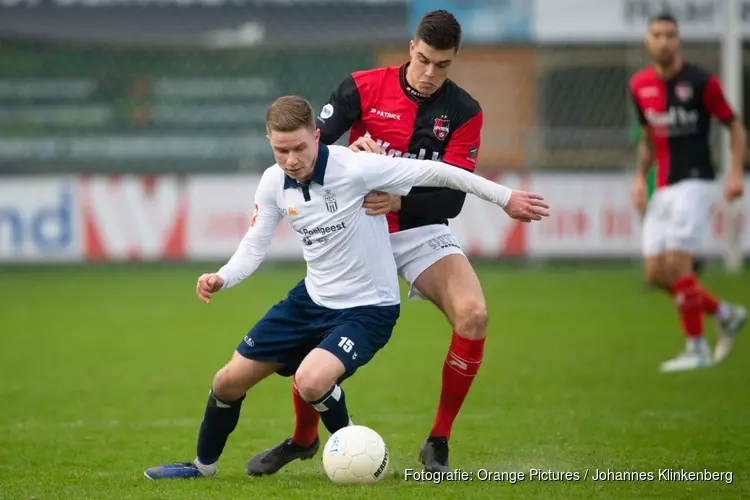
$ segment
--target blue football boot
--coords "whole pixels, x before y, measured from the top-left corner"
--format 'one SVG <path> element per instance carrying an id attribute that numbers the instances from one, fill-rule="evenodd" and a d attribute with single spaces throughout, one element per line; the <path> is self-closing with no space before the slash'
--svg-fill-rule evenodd
<path id="1" fill-rule="evenodd" d="M 191 479 L 201 477 L 210 477 L 216 474 L 216 465 L 208 466 L 204 466 L 200 468 L 193 462 L 186 462 L 184 463 L 176 463 L 158 466 L 150 468 L 144 471 L 144 475 L 151 480 L 166 479 Z"/>

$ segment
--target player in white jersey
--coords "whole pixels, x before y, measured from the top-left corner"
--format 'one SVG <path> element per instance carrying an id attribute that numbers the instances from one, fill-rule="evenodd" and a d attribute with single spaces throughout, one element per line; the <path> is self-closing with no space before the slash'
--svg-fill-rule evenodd
<path id="1" fill-rule="evenodd" d="M 267 114 L 267 132 L 277 163 L 264 172 L 256 193 L 254 214 L 249 229 L 232 258 L 216 273 L 202 275 L 198 280 L 196 294 L 207 304 L 214 293 L 238 284 L 258 269 L 280 220 L 285 219 L 300 236 L 308 274 L 246 334 L 229 363 L 218 371 L 214 379 L 198 436 L 197 457 L 193 462 L 167 464 L 144 471 L 149 479 L 188 478 L 215 475 L 219 458 L 228 438 L 238 422 L 241 404 L 248 390 L 273 373 L 291 377 L 303 398 L 318 410 L 329 433 L 351 424 L 340 383 L 365 364 L 388 342 L 401 310 L 397 272 L 390 244 L 385 216 L 367 216 L 363 207 L 364 197 L 373 190 L 405 194 L 414 186 L 449 187 L 471 193 L 503 207 L 510 217 L 525 221 L 540 220 L 549 213 L 541 196 L 509 189 L 462 170 L 437 162 L 354 152 L 346 148 L 319 144 L 320 131 L 316 128 L 312 108 L 305 99 L 289 95 L 274 102 Z"/>

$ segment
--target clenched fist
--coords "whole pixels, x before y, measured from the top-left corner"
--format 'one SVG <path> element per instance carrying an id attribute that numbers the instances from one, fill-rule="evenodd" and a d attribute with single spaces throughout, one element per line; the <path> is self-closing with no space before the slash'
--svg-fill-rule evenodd
<path id="1" fill-rule="evenodd" d="M 739 198 L 743 195 L 744 188 L 743 175 L 741 171 L 737 173 L 733 173 L 728 176 L 725 187 L 725 200 L 730 203 Z"/>
<path id="2" fill-rule="evenodd" d="M 220 290 L 224 284 L 224 280 L 218 275 L 213 273 L 201 275 L 198 279 L 196 287 L 196 293 L 200 300 L 206 304 L 210 303 L 212 294 Z"/>
<path id="3" fill-rule="evenodd" d="M 647 183 L 643 175 L 636 175 L 631 190 L 631 196 L 633 204 L 636 209 L 641 216 L 645 215 L 648 200 L 647 187 Z"/>

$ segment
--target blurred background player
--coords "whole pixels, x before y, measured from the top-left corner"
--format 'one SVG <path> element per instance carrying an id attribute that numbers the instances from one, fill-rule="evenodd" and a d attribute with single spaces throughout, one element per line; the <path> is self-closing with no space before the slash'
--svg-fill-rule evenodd
<path id="1" fill-rule="evenodd" d="M 661 365 L 661 371 L 668 372 L 702 368 L 723 360 L 730 353 L 736 337 L 746 320 L 746 309 L 717 299 L 701 285 L 693 271 L 693 257 L 700 249 L 709 221 L 712 205 L 717 201 L 714 189 L 715 170 L 712 163 L 709 142 L 710 119 L 714 116 L 731 130 L 732 164 L 724 190 L 724 198 L 730 203 L 743 194 L 743 163 L 746 145 L 746 135 L 744 126 L 727 103 L 721 86 L 715 75 L 683 60 L 677 22 L 671 15 L 663 14 L 649 20 L 646 42 L 653 64 L 637 73 L 630 79 L 630 90 L 642 127 L 641 139 L 638 149 L 637 173 L 633 185 L 633 202 L 638 210 L 645 213 L 642 247 L 647 282 L 664 290 L 672 296 L 678 308 L 687 342 L 683 353 Z M 715 317 L 717 321 L 718 337 L 713 359 L 704 335 L 703 314 Z M 655 193 L 647 207 L 647 172 L 656 161 Z"/>
<path id="2" fill-rule="evenodd" d="M 452 14 L 443 9 L 424 14 L 409 47 L 410 62 L 398 67 L 386 67 L 352 73 L 333 93 L 318 117 L 322 143 L 332 144 L 350 129 L 349 143 L 366 151 L 381 151 L 389 156 L 435 159 L 474 172 L 479 150 L 483 116 L 480 106 L 468 93 L 448 78 L 448 71 L 456 57 L 461 43 L 461 26 Z M 482 362 L 487 324 L 487 311 L 480 283 L 447 223 L 461 212 L 466 193 L 449 189 L 415 188 L 406 196 L 377 193 L 364 204 L 370 215 L 387 214 L 392 246 L 399 273 L 411 286 L 410 295 L 429 299 L 443 311 L 453 327 L 453 335 L 442 373 L 442 386 L 434 424 L 419 453 L 420 460 L 428 471 L 445 471 L 449 470 L 448 445 L 453 424 Z M 248 474 L 273 474 L 290 461 L 309 453 L 308 448 L 318 444 L 318 413 L 294 390 L 295 429 L 291 439 L 252 458 L 247 464 Z"/>
<path id="3" fill-rule="evenodd" d="M 657 171 L 657 167 L 653 162 L 646 173 L 646 186 L 647 190 L 646 199 L 646 204 L 641 211 L 639 207 L 639 214 L 642 219 L 645 215 L 645 208 L 650 201 L 656 189 Z M 630 133 L 631 143 L 635 145 L 639 144 L 642 139 L 642 131 L 640 122 L 636 122 L 631 128 Z M 698 276 L 704 267 L 704 260 L 699 253 L 693 256 L 693 272 Z M 649 283 L 645 284 L 650 287 Z"/>

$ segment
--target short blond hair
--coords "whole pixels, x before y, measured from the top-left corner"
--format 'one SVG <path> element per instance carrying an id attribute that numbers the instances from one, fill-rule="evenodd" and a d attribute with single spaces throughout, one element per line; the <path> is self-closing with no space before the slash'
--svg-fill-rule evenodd
<path id="1" fill-rule="evenodd" d="M 281 97 L 275 100 L 267 111 L 266 124 L 267 133 L 269 134 L 273 131 L 282 132 L 293 132 L 302 128 L 306 128 L 314 132 L 316 125 L 312 107 L 306 99 L 295 95 Z"/>

